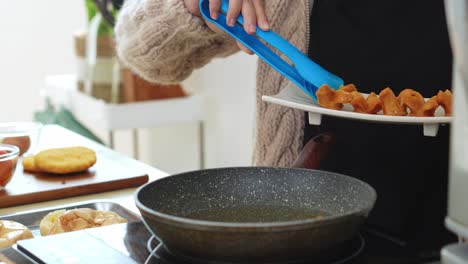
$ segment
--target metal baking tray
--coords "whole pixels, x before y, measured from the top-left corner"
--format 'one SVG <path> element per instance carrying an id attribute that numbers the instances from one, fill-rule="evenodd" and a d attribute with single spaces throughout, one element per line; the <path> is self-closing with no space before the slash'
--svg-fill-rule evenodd
<path id="1" fill-rule="evenodd" d="M 0 220 L 8 220 L 17 222 L 22 224 L 28 227 L 31 231 L 35 237 L 42 236 L 40 235 L 39 224 L 44 216 L 53 211 L 63 209 L 69 210 L 77 208 L 88 208 L 98 210 L 114 211 L 122 217 L 128 220 L 129 223 L 133 222 L 137 222 L 141 221 L 141 217 L 133 212 L 120 205 L 116 203 L 105 201 L 91 201 L 91 202 L 71 204 L 67 204 L 62 206 L 50 207 L 38 210 L 22 212 L 8 215 L 0 216 Z"/>

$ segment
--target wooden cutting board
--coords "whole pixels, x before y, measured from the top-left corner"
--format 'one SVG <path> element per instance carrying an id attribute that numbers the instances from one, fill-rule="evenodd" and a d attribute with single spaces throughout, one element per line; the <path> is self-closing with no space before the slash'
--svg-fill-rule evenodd
<path id="1" fill-rule="evenodd" d="M 87 171 L 79 173 L 67 175 L 54 175 L 43 173 L 31 173 L 23 171 L 20 158 L 15 174 L 4 190 L 0 191 L 0 208 L 30 203 L 52 200 L 62 198 L 107 191 L 132 187 L 136 187 L 148 182 L 148 176 L 140 162 L 136 161 L 61 127 L 53 125 L 48 125 L 43 127 L 35 152 L 45 149 L 50 148 L 72 146 L 84 146 L 92 149 L 96 152 L 97 158 L 96 164 Z"/>

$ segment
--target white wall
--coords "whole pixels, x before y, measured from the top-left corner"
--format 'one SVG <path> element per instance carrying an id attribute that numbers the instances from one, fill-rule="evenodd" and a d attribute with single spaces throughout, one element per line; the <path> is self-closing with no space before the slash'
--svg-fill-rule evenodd
<path id="1" fill-rule="evenodd" d="M 49 0 L 45 1 L 29 0 L 18 0 L 12 1 L 0 0 L 0 89 L 1 93 L 0 114 L 0 121 L 32 120 L 32 111 L 42 106 L 39 97 L 39 91 L 43 84 L 44 75 L 52 73 L 65 73 L 75 71 L 74 63 L 73 40 L 72 35 L 73 31 L 85 25 L 86 18 L 83 0 Z"/>
<path id="2" fill-rule="evenodd" d="M 75 71 L 75 61 L 72 35 L 74 31 L 83 28 L 86 24 L 84 0 L 49 0 L 45 1 L 29 0 L 18 0 L 12 1 L 0 0 L 0 91 L 2 100 L 0 104 L 0 122 L 6 121 L 31 120 L 34 111 L 42 107 L 43 103 L 39 96 L 40 90 L 43 86 L 43 77 L 49 74 L 71 73 Z M 207 104 L 206 135 L 206 163 L 208 167 L 250 165 L 252 155 L 254 124 L 255 76 L 256 58 L 243 54 L 238 54 L 226 59 L 218 59 L 203 69 L 197 71 L 183 84 L 188 89 L 205 95 Z M 139 130 L 141 160 L 169 172 L 179 172 L 198 168 L 198 128 L 194 123 L 178 126 Z M 131 131 L 119 131 L 116 136 L 116 149 L 132 156 Z M 101 136 L 106 137 L 106 131 L 94 131 Z"/>

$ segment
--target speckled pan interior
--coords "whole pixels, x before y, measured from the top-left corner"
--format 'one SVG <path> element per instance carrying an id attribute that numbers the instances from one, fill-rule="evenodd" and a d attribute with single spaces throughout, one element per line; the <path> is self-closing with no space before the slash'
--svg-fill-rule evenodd
<path id="1" fill-rule="evenodd" d="M 161 179 L 146 185 L 139 190 L 136 197 L 139 203 L 150 210 L 176 217 L 185 217 L 200 211 L 223 209 L 232 209 L 245 207 L 258 208 L 285 208 L 312 209 L 324 212 L 333 217 L 354 213 L 366 215 L 372 208 L 376 198 L 376 194 L 372 187 L 361 181 L 347 176 L 322 171 L 286 168 L 239 167 L 241 168 L 225 168 L 188 172 Z M 235 219 L 226 219 L 221 217 L 214 221 L 225 222 L 240 222 Z"/>

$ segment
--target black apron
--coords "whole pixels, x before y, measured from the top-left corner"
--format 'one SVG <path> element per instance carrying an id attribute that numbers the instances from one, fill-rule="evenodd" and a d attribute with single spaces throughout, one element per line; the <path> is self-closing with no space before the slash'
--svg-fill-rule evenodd
<path id="1" fill-rule="evenodd" d="M 444 90 L 451 87 L 451 75 L 452 59 L 445 18 L 443 0 L 316 0 L 310 20 L 311 34 L 309 56 L 318 63 L 344 79 L 345 83 L 354 83 L 361 92 L 378 92 L 388 86 L 397 93 L 406 88 L 412 88 L 422 93 L 426 97 L 434 96 L 439 90 Z M 399 239 L 415 250 L 437 250 L 454 237 L 444 228 L 444 218 L 446 214 L 447 193 L 449 126 L 441 127 L 437 137 L 423 137 L 422 126 L 375 124 L 328 117 L 323 117 L 322 125 L 318 127 L 306 125 L 304 141 L 321 132 L 333 131 L 337 136 L 337 144 L 330 158 L 322 164 L 322 169 L 345 174 L 361 179 L 373 186 L 378 194 L 376 205 L 369 218 L 366 225 Z"/>

